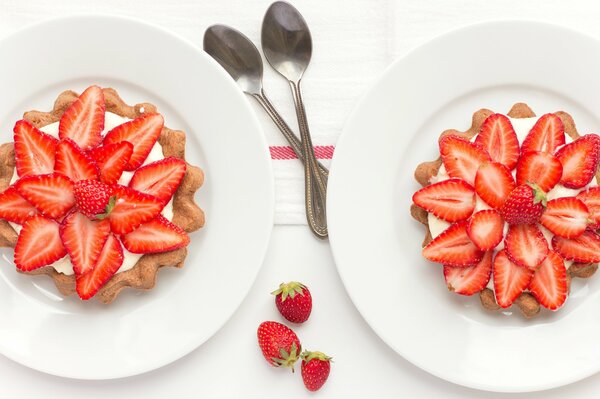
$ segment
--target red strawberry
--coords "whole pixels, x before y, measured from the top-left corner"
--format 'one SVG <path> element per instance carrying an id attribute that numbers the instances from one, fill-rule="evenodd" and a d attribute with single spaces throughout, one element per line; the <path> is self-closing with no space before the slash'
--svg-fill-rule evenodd
<path id="1" fill-rule="evenodd" d="M 481 291 L 487 286 L 491 275 L 492 265 L 492 251 L 488 251 L 484 255 L 482 259 L 477 265 L 468 267 L 454 267 L 446 265 L 444 267 L 444 276 L 449 290 L 462 295 L 472 295 Z"/>
<path id="2" fill-rule="evenodd" d="M 507 167 L 499 163 L 485 163 L 478 168 L 475 178 L 475 191 L 483 201 L 495 209 L 499 209 L 504 204 L 510 193 L 515 187 L 514 179 Z"/>
<path id="3" fill-rule="evenodd" d="M 161 133 L 164 123 L 162 115 L 158 114 L 144 114 L 134 120 L 127 122 L 116 127 L 107 133 L 103 141 L 104 145 L 125 141 L 131 142 L 134 146 L 132 155 L 125 170 L 131 171 L 136 169 L 142 165 Z"/>
<path id="4" fill-rule="evenodd" d="M 484 122 L 474 143 L 485 149 L 493 161 L 503 164 L 510 170 L 515 167 L 520 154 L 519 143 L 517 136 L 511 123 L 507 116 L 500 114 L 491 114 Z"/>
<path id="5" fill-rule="evenodd" d="M 56 150 L 55 172 L 60 173 L 68 177 L 74 182 L 86 179 L 97 179 L 99 176 L 98 168 L 91 157 L 82 151 L 73 140 L 67 138 L 60 141 Z"/>
<path id="6" fill-rule="evenodd" d="M 172 157 L 167 158 L 145 165 L 136 170 L 129 184 L 130 187 L 136 190 L 156 197 L 165 202 L 169 201 L 179 186 L 186 172 L 186 162 L 180 159 Z"/>
<path id="7" fill-rule="evenodd" d="M 81 180 L 74 184 L 73 191 L 76 205 L 80 212 L 92 219 L 96 218 L 101 219 L 105 218 L 115 206 L 116 199 L 113 199 L 112 204 L 110 201 L 113 191 L 112 187 L 97 180 Z"/>
<path id="8" fill-rule="evenodd" d="M 294 364 L 298 359 L 301 349 L 301 344 L 296 334 L 288 327 L 280 323 L 273 321 L 265 321 L 259 325 L 257 332 L 258 343 L 264 357 L 270 365 L 277 367 L 284 366 L 293 368 Z"/>
<path id="9" fill-rule="evenodd" d="M 458 221 L 466 219 L 472 214 L 475 207 L 475 193 L 472 187 L 464 181 L 459 179 L 450 179 L 424 187 L 413 195 L 413 202 L 420 207 L 433 214 L 437 217 L 452 223 Z"/>
<path id="10" fill-rule="evenodd" d="M 324 385 L 327 380 L 330 373 L 330 363 L 332 358 L 321 352 L 314 352 L 304 351 L 301 355 L 302 360 L 301 369 L 301 374 L 305 387 L 310 391 L 317 391 Z"/>
<path id="11" fill-rule="evenodd" d="M 104 130 L 105 116 L 105 104 L 104 95 L 102 89 L 97 86 L 90 86 L 69 106 L 63 114 L 60 120 L 59 127 L 59 135 L 60 139 L 70 138 L 81 148 L 85 150 L 95 147 L 102 141 L 102 131 Z"/>
<path id="12" fill-rule="evenodd" d="M 98 257 L 96 263 L 93 268 L 84 274 L 76 277 L 76 289 L 78 294 L 81 299 L 86 300 L 91 298 L 98 292 L 101 287 L 105 285 L 120 268 L 124 260 L 123 251 L 120 242 L 114 235 L 110 234 L 106 240 Z"/>
<path id="13" fill-rule="evenodd" d="M 291 282 L 287 283 L 281 283 L 278 289 L 270 293 L 275 295 L 275 303 L 277 308 L 284 318 L 293 323 L 303 323 L 309 318 L 312 308 L 312 298 L 309 289 L 304 285 L 298 282 Z"/>
<path id="14" fill-rule="evenodd" d="M 564 303 L 567 297 L 568 290 L 567 277 L 567 271 L 562 258 L 556 253 L 551 251 L 535 273 L 528 288 L 541 305 L 551 310 L 555 310 L 561 307 Z"/>
<path id="15" fill-rule="evenodd" d="M 579 193 L 576 198 L 580 199 L 586 206 L 590 214 L 590 218 L 593 223 L 589 225 L 589 228 L 594 229 L 594 230 L 600 228 L 600 187 L 592 187 L 587 190 Z"/>
<path id="16" fill-rule="evenodd" d="M 55 138 L 42 132 L 36 128 L 29 122 L 24 120 L 19 120 L 14 127 L 14 141 L 15 159 L 17 172 L 20 177 L 42 174 L 52 173 L 54 169 L 56 147 L 58 142 Z"/>
<path id="17" fill-rule="evenodd" d="M 9 186 L 0 196 L 0 218 L 18 224 L 22 224 L 30 217 L 38 213 L 35 207 L 34 207 L 20 195 L 14 186 Z"/>
<path id="18" fill-rule="evenodd" d="M 60 174 L 53 174 L 29 176 L 19 179 L 15 184 L 15 186 L 21 196 L 33 205 L 42 213 L 50 218 L 57 219 L 63 216 L 72 208 L 75 203 L 73 192 L 73 183 L 66 177 Z"/>
<path id="19" fill-rule="evenodd" d="M 578 237 L 570 239 L 557 236 L 554 236 L 552 240 L 552 248 L 565 259 L 581 263 L 595 263 L 600 262 L 600 237 L 597 233 L 588 230 Z"/>
<path id="20" fill-rule="evenodd" d="M 122 236 L 121 239 L 126 249 L 130 252 L 143 254 L 165 252 L 173 250 L 187 246 L 190 241 L 189 237 L 184 230 L 169 221 L 160 214 L 152 220 L 141 225 L 133 231 Z"/>
<path id="21" fill-rule="evenodd" d="M 562 121 L 557 115 L 549 113 L 542 116 L 538 120 L 528 134 L 522 144 L 521 153 L 524 154 L 530 151 L 539 151 L 554 154 L 557 148 L 565 144 L 564 127 Z"/>
<path id="22" fill-rule="evenodd" d="M 505 240 L 505 245 L 506 253 L 512 262 L 520 266 L 534 270 L 539 266 L 548 254 L 548 243 L 543 234 L 536 225 L 510 225 Z"/>
<path id="23" fill-rule="evenodd" d="M 115 186 L 113 193 L 116 197 L 116 203 L 109 216 L 112 231 L 116 234 L 120 235 L 129 233 L 143 224 L 155 218 L 162 210 L 165 204 L 161 201 L 154 197 L 123 186 Z"/>
<path id="24" fill-rule="evenodd" d="M 525 184 L 518 186 L 511 192 L 503 205 L 499 210 L 501 215 L 507 223 L 514 225 L 519 224 L 529 224 L 536 223 L 542 214 L 546 200 L 545 194 L 538 186 Z"/>
<path id="25" fill-rule="evenodd" d="M 561 180 L 563 170 L 562 165 L 558 159 L 551 154 L 543 152 L 532 151 L 522 155 L 517 165 L 517 170 L 516 179 L 517 185 L 521 185 L 529 183 L 537 184 L 543 191 L 548 192 Z"/>
<path id="26" fill-rule="evenodd" d="M 72 212 L 63 221 L 60 228 L 60 236 L 65 247 L 69 255 L 76 275 L 80 276 L 92 270 L 110 233 L 110 225 L 108 220 L 91 220 L 84 215 L 78 212 Z"/>
<path id="27" fill-rule="evenodd" d="M 499 213 L 494 210 L 489 209 L 477 212 L 472 216 L 467 225 L 467 233 L 472 242 L 482 251 L 488 251 L 494 249 L 502 240 L 504 233 L 504 222 Z"/>
<path id="28" fill-rule="evenodd" d="M 452 225 L 429 243 L 422 251 L 424 257 L 433 262 L 446 264 L 451 266 L 464 267 L 475 265 L 483 258 L 483 252 L 477 248 L 469 238 L 467 234 L 467 222 L 463 221 Z"/>
<path id="29" fill-rule="evenodd" d="M 66 251 L 60 238 L 59 233 L 59 224 L 41 215 L 35 215 L 26 220 L 18 237 L 14 253 L 14 260 L 17 268 L 23 271 L 30 271 L 53 263 L 66 255 Z"/>
<path id="30" fill-rule="evenodd" d="M 582 188 L 591 182 L 596 173 L 600 159 L 600 136 L 593 134 L 587 134 L 557 150 L 556 156 L 563 166 L 563 172 L 561 182 L 565 187 L 572 188 Z"/>
<path id="31" fill-rule="evenodd" d="M 580 200 L 574 197 L 565 197 L 548 201 L 547 206 L 540 219 L 540 223 L 554 234 L 566 238 L 574 238 L 584 233 L 588 225 L 589 211 L 585 204 Z"/>
<path id="32" fill-rule="evenodd" d="M 490 157 L 484 149 L 463 138 L 456 136 L 450 135 L 444 137 L 439 141 L 440 153 L 445 168 L 449 176 L 465 180 L 469 184 L 473 185 L 477 170 L 481 164 L 492 161 Z"/>
<path id="33" fill-rule="evenodd" d="M 131 157 L 133 150 L 133 145 L 125 140 L 120 142 L 101 146 L 90 151 L 91 156 L 96 162 L 100 171 L 100 180 L 107 184 L 116 184 L 120 178 Z"/>
<path id="34" fill-rule="evenodd" d="M 528 286 L 533 276 L 533 271 L 523 267 L 518 266 L 511 261 L 506 254 L 505 250 L 501 250 L 496 255 L 493 265 L 494 290 L 497 303 L 503 308 L 507 308 L 511 306 L 514 301 Z"/>

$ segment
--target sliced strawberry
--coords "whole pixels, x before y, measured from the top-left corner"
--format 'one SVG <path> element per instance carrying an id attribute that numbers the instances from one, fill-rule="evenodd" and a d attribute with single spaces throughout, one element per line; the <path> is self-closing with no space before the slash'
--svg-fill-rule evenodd
<path id="1" fill-rule="evenodd" d="M 165 204 L 158 199 L 150 195 L 139 192 L 128 187 L 120 186 L 116 186 L 113 195 L 117 198 L 116 203 L 109 216 L 112 231 L 116 234 L 120 235 L 129 233 L 143 224 L 155 218 L 161 211 Z"/>
<path id="2" fill-rule="evenodd" d="M 582 188 L 592 181 L 596 173 L 600 159 L 600 136 L 593 134 L 583 136 L 559 149 L 556 154 L 563 167 L 563 172 L 561 182 L 565 187 L 572 188 Z"/>
<path id="3" fill-rule="evenodd" d="M 431 261 L 457 267 L 463 267 L 475 265 L 483 258 L 483 251 L 479 250 L 468 237 L 467 232 L 467 222 L 463 221 L 452 225 L 429 243 L 422 251 L 424 257 Z"/>
<path id="4" fill-rule="evenodd" d="M 133 145 L 125 140 L 120 142 L 101 146 L 90 151 L 90 155 L 96 162 L 100 171 L 100 180 L 107 184 L 116 184 L 120 178 L 131 157 L 133 150 Z"/>
<path id="5" fill-rule="evenodd" d="M 186 172 L 186 164 L 183 160 L 173 157 L 169 157 L 143 166 L 136 170 L 129 184 L 130 187 L 136 190 L 156 197 L 165 202 L 169 201 L 179 186 Z M 462 197 L 453 206 L 459 208 Z M 473 196 L 473 204 L 474 202 L 474 194 Z"/>
<path id="6" fill-rule="evenodd" d="M 505 250 L 502 250 L 497 253 L 493 263 L 494 290 L 497 303 L 503 308 L 509 308 L 515 300 L 528 286 L 533 276 L 533 271 L 527 268 L 521 267 L 513 263 L 507 255 Z"/>
<path id="7" fill-rule="evenodd" d="M 548 252 L 548 243 L 543 234 L 536 225 L 511 225 L 505 239 L 505 245 L 506 253 L 512 262 L 520 266 L 529 268 L 533 270 L 537 268 L 545 258 Z"/>
<path id="8" fill-rule="evenodd" d="M 131 171 L 136 169 L 143 164 L 162 131 L 164 125 L 164 121 L 162 115 L 156 114 L 144 114 L 134 120 L 127 122 L 116 127 L 107 133 L 103 141 L 104 145 L 125 141 L 131 142 L 134 146 L 132 155 L 125 170 Z"/>
<path id="9" fill-rule="evenodd" d="M 22 224 L 30 217 L 37 214 L 37 209 L 20 195 L 14 186 L 9 186 L 0 196 L 0 218 L 18 224 Z"/>
<path id="10" fill-rule="evenodd" d="M 551 154 L 537 151 L 531 151 L 522 155 L 517 165 L 516 181 L 517 185 L 529 183 L 536 183 L 543 191 L 548 192 L 561 180 L 563 170 L 561 162 Z"/>
<path id="11" fill-rule="evenodd" d="M 521 153 L 524 154 L 530 151 L 538 151 L 553 154 L 557 148 L 565 144 L 564 126 L 560 118 L 554 114 L 550 113 L 542 116 L 538 120 L 528 134 L 522 144 Z"/>
<path id="12" fill-rule="evenodd" d="M 17 268 L 23 271 L 30 271 L 53 263 L 66 255 L 66 250 L 63 245 L 59 235 L 59 224 L 41 215 L 35 215 L 26 220 L 18 237 L 14 253 L 14 258 Z"/>
<path id="13" fill-rule="evenodd" d="M 574 238 L 583 234 L 586 229 L 588 224 L 589 212 L 587 206 L 580 200 L 574 197 L 565 197 L 548 201 L 546 208 L 540 219 L 540 223 L 554 234 L 566 238 Z"/>
<path id="14" fill-rule="evenodd" d="M 449 290 L 462 295 L 472 295 L 481 291 L 487 286 L 490 278 L 492 266 L 492 252 L 490 251 L 485 253 L 482 259 L 477 265 L 468 267 L 454 267 L 446 265 L 444 267 L 444 276 Z"/>
<path id="15" fill-rule="evenodd" d="M 94 266 L 105 242 L 110 232 L 110 224 L 107 219 L 101 220 L 91 220 L 84 215 L 78 212 L 73 212 L 66 217 L 63 221 L 60 228 L 60 236 L 65 247 L 69 255 L 76 275 L 81 275 L 91 270 Z"/>
<path id="16" fill-rule="evenodd" d="M 105 104 L 104 95 L 102 89 L 97 86 L 89 86 L 66 110 L 61 117 L 59 125 L 59 135 L 60 139 L 70 138 L 81 148 L 85 150 L 95 147 L 102 141 L 102 131 L 104 130 L 105 116 Z"/>
<path id="17" fill-rule="evenodd" d="M 554 236 L 552 240 L 552 248 L 565 259 L 580 263 L 595 263 L 600 262 L 600 237 L 597 233 L 588 230 L 578 237 L 570 239 L 557 236 Z"/>
<path id="18" fill-rule="evenodd" d="M 56 159 L 54 171 L 62 174 L 68 177 L 74 182 L 82 180 L 96 180 L 99 176 L 98 168 L 92 158 L 82 151 L 79 147 L 73 140 L 67 138 L 60 141 L 56 150 Z"/>
<path id="19" fill-rule="evenodd" d="M 43 175 L 29 176 L 19 179 L 15 184 L 15 186 L 21 196 L 23 197 L 43 214 L 54 219 L 58 219 L 64 215 L 72 208 L 75 203 L 75 199 L 73 193 L 73 184 L 71 180 L 61 174 L 55 173 Z"/>
<path id="20" fill-rule="evenodd" d="M 485 163 L 479 167 L 476 174 L 474 186 L 476 192 L 482 200 L 495 209 L 499 209 L 508 197 L 510 193 L 515 187 L 514 179 L 507 167 L 499 163 Z"/>
<path id="21" fill-rule="evenodd" d="M 586 206 L 590 214 L 590 223 L 589 228 L 594 229 L 600 229 L 600 187 L 592 187 L 587 190 L 579 193 L 576 198 L 580 199 Z"/>
<path id="22" fill-rule="evenodd" d="M 474 143 L 485 149 L 493 161 L 504 165 L 511 170 L 516 166 L 520 154 L 519 141 L 509 118 L 501 114 L 491 114 L 484 122 Z"/>
<path id="23" fill-rule="evenodd" d="M 420 207 L 433 214 L 437 217 L 452 223 L 458 221 L 466 219 L 472 214 L 475 207 L 475 193 L 472 187 L 464 181 L 459 179 L 450 179 L 427 186 L 416 192 L 413 196 L 413 202 Z"/>
<path id="24" fill-rule="evenodd" d="M 52 173 L 54 169 L 56 147 L 58 142 L 55 138 L 42 132 L 26 120 L 19 120 L 14 127 L 14 141 L 15 159 L 17 172 L 20 177 L 42 174 Z"/>
<path id="25" fill-rule="evenodd" d="M 550 251 L 545 259 L 535 273 L 528 288 L 541 305 L 551 310 L 555 310 L 561 307 L 564 303 L 567 297 L 568 292 L 567 273 L 563 260 L 555 251 Z"/>
<path id="26" fill-rule="evenodd" d="M 135 230 L 121 237 L 123 244 L 128 251 L 134 253 L 153 253 L 166 252 L 187 246 L 190 241 L 189 237 L 184 230 L 169 221 L 160 214 L 156 218 L 142 225 Z"/>
<path id="27" fill-rule="evenodd" d="M 92 297 L 114 276 L 121 266 L 124 258 L 123 251 L 121 244 L 117 238 L 113 234 L 109 234 L 97 258 L 97 261 L 93 268 L 84 274 L 76 277 L 76 289 L 78 294 L 81 299 L 86 300 Z"/>
<path id="28" fill-rule="evenodd" d="M 482 251 L 488 251 L 494 249 L 502 240 L 504 233 L 504 221 L 497 211 L 489 209 L 476 212 L 470 219 L 467 226 L 467 233 L 472 242 Z"/>
<path id="29" fill-rule="evenodd" d="M 479 167 L 484 163 L 491 161 L 490 157 L 484 149 L 473 143 L 463 138 L 456 136 L 450 135 L 444 137 L 439 141 L 440 153 L 445 168 L 449 176 L 465 180 L 465 181 L 473 186 L 476 173 Z"/>

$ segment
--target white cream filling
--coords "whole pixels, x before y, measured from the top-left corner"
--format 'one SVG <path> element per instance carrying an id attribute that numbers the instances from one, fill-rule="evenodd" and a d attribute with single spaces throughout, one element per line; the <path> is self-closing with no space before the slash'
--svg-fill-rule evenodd
<path id="1" fill-rule="evenodd" d="M 522 143 L 531 129 L 539 118 L 534 116 L 533 118 L 509 118 L 517 136 L 519 143 Z M 581 191 L 585 190 L 590 187 L 597 186 L 595 177 L 590 184 L 583 188 L 579 189 L 570 189 L 560 184 L 558 184 L 547 193 L 547 199 L 550 200 L 558 198 L 575 196 Z M 428 213 L 428 223 L 432 238 L 436 237 L 449 227 L 450 223 L 436 217 L 432 213 Z M 436 176 L 432 177 L 431 182 L 435 183 L 450 179 L 446 171 L 445 166 L 442 164 Z M 476 194 L 476 204 L 474 212 L 485 209 L 492 209 Z M 551 232 L 540 224 L 537 224 L 548 242 L 549 248 L 552 248 L 551 243 L 553 235 Z M 495 249 L 494 252 L 501 251 L 504 247 L 504 239 Z M 569 143 L 573 141 L 570 136 L 565 134 L 565 142 Z M 493 278 L 489 279 L 488 288 L 493 289 Z M 567 269 L 572 265 L 572 261 L 564 260 Z M 506 235 L 509 225 L 505 223 L 504 230 L 504 235 Z M 512 172 L 513 176 L 516 180 L 516 167 Z M 470 141 L 474 142 L 477 136 L 476 134 Z"/>
<path id="2" fill-rule="evenodd" d="M 103 136 L 113 128 L 131 120 L 110 112 L 105 112 L 105 127 L 102 134 Z M 130 252 L 123 248 L 124 258 L 123 263 L 117 273 L 123 272 L 129 270 L 134 267 L 143 254 L 135 254 Z M 71 275 L 74 273 L 72 264 L 68 255 L 50 265 L 57 271 L 66 275 Z M 156 142 L 143 165 L 156 161 L 164 159 L 161 143 Z M 59 121 L 40 128 L 41 131 L 54 137 L 58 138 Z M 170 221 L 173 219 L 173 201 L 171 199 L 161 212 L 164 217 Z M 124 172 L 118 183 L 127 186 L 131 179 L 134 172 Z M 18 234 L 23 226 L 13 223 L 9 223 Z M 18 178 L 16 167 L 11 180 L 11 186 Z"/>

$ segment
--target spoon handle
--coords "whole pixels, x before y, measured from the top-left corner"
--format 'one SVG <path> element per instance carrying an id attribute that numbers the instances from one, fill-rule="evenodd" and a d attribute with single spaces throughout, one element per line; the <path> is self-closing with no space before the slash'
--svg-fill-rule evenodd
<path id="1" fill-rule="evenodd" d="M 328 234 L 326 215 L 326 199 L 327 181 L 323 179 L 318 169 L 318 163 L 315 156 L 307 121 L 306 113 L 301 94 L 300 83 L 300 79 L 296 82 L 290 80 L 290 85 L 293 94 L 296 111 L 300 133 L 305 170 L 305 196 L 308 221 L 316 235 L 320 238 L 326 238 Z M 313 193 L 313 189 L 317 190 Z"/>
<path id="2" fill-rule="evenodd" d="M 267 97 L 262 89 L 260 93 L 251 94 L 259 103 L 267 113 L 282 133 L 287 140 L 296 155 L 301 162 L 304 163 L 304 159 L 301 142 L 275 108 Z M 318 167 L 322 177 L 322 179 L 327 180 L 328 176 L 328 169 L 320 163 L 318 161 Z"/>

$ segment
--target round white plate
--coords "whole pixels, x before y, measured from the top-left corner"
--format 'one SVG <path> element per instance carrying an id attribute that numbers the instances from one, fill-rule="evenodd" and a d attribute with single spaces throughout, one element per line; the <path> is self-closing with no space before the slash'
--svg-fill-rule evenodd
<path id="1" fill-rule="evenodd" d="M 574 117 L 580 132 L 600 132 L 600 42 L 569 29 L 538 23 L 522 21 L 487 23 L 463 28 L 433 40 L 394 63 L 365 95 L 349 119 L 335 151 L 328 188 L 328 218 L 331 245 L 340 275 L 353 302 L 374 331 L 395 351 L 422 369 L 457 384 L 493 391 L 535 391 L 559 386 L 579 380 L 600 370 L 600 275 L 588 280 L 573 280 L 572 294 L 559 313 L 546 312 L 533 320 L 526 320 L 518 314 L 489 313 L 481 308 L 478 297 L 461 297 L 446 290 L 441 267 L 425 261 L 420 254 L 425 228 L 410 217 L 411 196 L 419 187 L 412 174 L 420 162 L 438 158 L 437 139 L 443 130 L 453 128 L 464 130 L 470 126 L 472 114 L 482 107 L 506 113 L 515 102 L 527 102 L 537 114 L 565 109 Z"/>
<path id="2" fill-rule="evenodd" d="M 157 106 L 168 126 L 187 132 L 186 156 L 189 162 L 203 168 L 207 179 L 196 200 L 206 212 L 206 226 L 193 235 L 184 269 L 161 269 L 155 289 L 147 292 L 124 290 L 113 304 L 105 306 L 95 302 L 61 297 L 48 277 L 32 277 L 17 273 L 9 261 L 13 250 L 5 251 L 0 276 L 0 353 L 30 367 L 55 375 L 86 379 L 106 379 L 130 376 L 158 368 L 187 354 L 211 337 L 232 315 L 248 292 L 262 263 L 271 232 L 274 203 L 273 179 L 267 145 L 255 116 L 241 92 L 221 67 L 195 45 L 160 28 L 135 20 L 104 16 L 80 16 L 50 20 L 25 29 L 0 42 L 0 114 L 0 142 L 12 141 L 12 127 L 25 111 L 32 109 L 48 110 L 59 93 L 67 89 L 79 91 L 92 84 L 115 88 L 127 103 L 151 102 Z"/>

